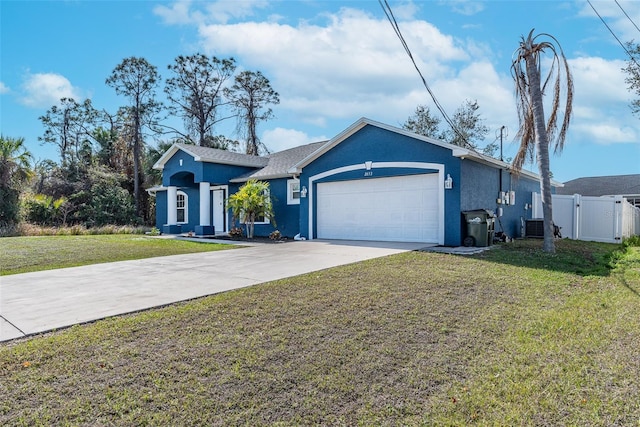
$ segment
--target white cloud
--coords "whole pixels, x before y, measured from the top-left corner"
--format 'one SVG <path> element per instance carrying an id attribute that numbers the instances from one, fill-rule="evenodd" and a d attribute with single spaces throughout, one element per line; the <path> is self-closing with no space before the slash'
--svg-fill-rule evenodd
<path id="1" fill-rule="evenodd" d="M 399 126 L 411 115 L 419 104 L 428 105 L 435 114 L 439 114 L 408 57 L 385 17 L 357 9 L 345 7 L 334 13 L 322 13 L 309 20 L 285 24 L 283 20 L 248 21 L 226 24 L 229 19 L 250 16 L 263 2 L 222 2 L 211 4 L 182 2 L 172 6 L 176 11 L 176 20 L 197 22 L 202 50 L 211 55 L 236 57 L 246 69 L 261 70 L 270 80 L 273 88 L 280 93 L 281 103 L 273 109 L 278 117 L 289 116 L 302 125 L 323 127 L 337 119 L 348 124 L 363 116 Z M 444 33 L 428 21 L 415 19 L 416 5 L 407 1 L 400 10 L 403 19 L 400 23 L 403 34 L 423 75 L 450 116 L 466 99 L 479 101 L 481 115 L 491 130 L 484 142 L 492 142 L 496 130 L 505 125 L 513 139 L 518 127 L 512 78 L 506 70 L 499 74 L 493 61 L 499 55 L 491 45 L 474 39 L 458 39 Z M 625 62 L 584 56 L 569 60 L 575 83 L 574 113 L 569 138 L 575 141 L 586 140 L 599 143 L 625 142 L 634 134 L 634 120 L 628 108 L 628 94 L 621 69 Z M 274 151 L 316 140 L 305 133 L 281 127 L 264 133 L 263 142 Z M 452 4 L 461 13 L 473 14 L 482 10 L 484 3 L 471 1 Z M 632 8 L 629 2 L 622 2 L 623 7 Z M 595 122 L 605 123 L 596 127 Z"/>
<path id="2" fill-rule="evenodd" d="M 625 66 L 625 62 L 621 60 L 607 60 L 597 57 L 581 57 L 569 60 L 570 69 L 574 79 L 574 85 L 576 96 L 580 103 L 600 103 L 605 101 L 622 102 L 626 102 L 629 97 L 624 73 L 621 69 Z"/>
<path id="3" fill-rule="evenodd" d="M 321 122 L 321 117 L 341 118 L 348 117 L 352 119 L 389 110 L 391 104 L 406 98 L 421 82 L 410 61 L 386 20 L 381 17 L 375 18 L 363 11 L 343 7 L 337 14 L 327 15 L 325 25 L 301 22 L 294 26 L 272 22 L 246 22 L 230 25 L 204 25 L 199 28 L 204 51 L 218 56 L 227 55 L 242 58 L 241 62 L 248 68 L 258 68 L 269 78 L 274 89 L 280 93 L 282 102 L 280 108 L 294 110 L 303 122 Z M 410 21 L 402 23 L 403 33 L 428 81 L 454 72 L 447 63 L 469 60 L 468 53 L 451 37 L 443 34 L 430 23 L 423 21 Z M 415 108 L 415 104 L 402 109 L 407 113 Z"/>
<path id="4" fill-rule="evenodd" d="M 579 16 L 588 17 L 592 17 L 600 21 L 595 12 L 597 12 L 612 30 L 619 39 L 624 43 L 628 41 L 638 39 L 638 30 L 635 26 L 640 24 L 640 3 L 636 1 L 629 1 L 619 0 L 616 2 L 611 2 L 595 1 L 590 4 L 585 2 Z M 618 43 L 603 24 L 600 24 L 601 31 L 611 38 L 611 43 Z"/>
<path id="5" fill-rule="evenodd" d="M 244 0 L 242 1 L 223 1 L 207 4 L 206 8 L 208 13 L 208 17 L 214 22 L 226 23 L 230 20 L 236 18 L 245 18 L 254 15 L 254 9 L 264 8 L 268 6 L 268 2 L 265 0 Z"/>
<path id="6" fill-rule="evenodd" d="M 153 10 L 155 14 L 161 17 L 166 24 L 170 25 L 181 24 L 179 25 L 190 24 L 221 23 L 224 24 L 233 19 L 242 18 L 253 16 L 255 9 L 265 8 L 269 3 L 265 0 L 222 1 L 206 3 L 204 6 L 204 11 L 196 10 L 192 10 L 192 0 L 178 0 L 170 6 L 160 5 L 156 6 Z"/>
<path id="7" fill-rule="evenodd" d="M 73 86 L 67 78 L 59 74 L 53 73 L 36 73 L 27 75 L 22 87 L 24 93 L 20 100 L 26 106 L 37 108 L 47 108 L 58 103 L 61 98 L 72 98 L 79 101 L 82 97 L 79 89 Z"/>
<path id="8" fill-rule="evenodd" d="M 573 139 L 590 141 L 598 144 L 627 143 L 640 143 L 640 136 L 636 130 L 637 119 L 630 112 L 629 104 L 630 96 L 624 81 L 625 77 L 621 69 L 625 62 L 621 60 L 607 60 L 597 57 L 582 57 L 569 60 L 570 66 L 574 80 L 574 111 L 572 124 L 570 132 L 575 133 Z"/>
<path id="9" fill-rule="evenodd" d="M 0 81 L 0 94 L 5 94 L 9 92 L 10 92 L 10 88 L 4 84 L 4 83 Z"/>
<path id="10" fill-rule="evenodd" d="M 262 141 L 271 152 L 276 152 L 314 142 L 327 140 L 330 139 L 324 136 L 315 137 L 311 137 L 305 133 L 298 130 L 278 127 L 274 129 L 265 131 L 262 136 Z"/>
<path id="11" fill-rule="evenodd" d="M 409 1 L 409 2 L 401 4 L 395 5 L 393 7 L 393 15 L 397 18 L 403 20 L 409 20 L 414 18 L 416 14 L 419 10 L 418 6 L 414 2 Z"/>
<path id="12" fill-rule="evenodd" d="M 576 124 L 573 130 L 577 133 L 583 136 L 583 140 L 588 141 L 592 141 L 599 144 L 606 145 L 617 143 L 637 143 L 640 136 L 635 128 L 631 126 L 627 126 L 614 118 L 610 118 L 608 122 L 598 121 L 599 122 L 589 121 L 582 121 Z"/>
<path id="13" fill-rule="evenodd" d="M 456 13 L 468 16 L 474 15 L 484 10 L 484 5 L 481 1 L 467 0 L 447 0 L 446 4 L 450 5 L 452 10 Z"/>
<path id="14" fill-rule="evenodd" d="M 191 5 L 191 0 L 178 0 L 170 6 L 160 5 L 156 6 L 153 10 L 154 13 L 162 18 L 165 23 L 169 25 L 182 25 L 202 22 L 203 16 L 198 12 L 191 13 L 190 9 Z"/>

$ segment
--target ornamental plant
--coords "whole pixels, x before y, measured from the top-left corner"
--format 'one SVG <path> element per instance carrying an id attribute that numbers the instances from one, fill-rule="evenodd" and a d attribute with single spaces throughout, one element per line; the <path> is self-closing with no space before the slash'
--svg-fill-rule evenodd
<path id="1" fill-rule="evenodd" d="M 245 224 L 247 237 L 251 239 L 254 233 L 254 225 L 257 218 L 265 218 L 275 225 L 275 220 L 272 203 L 269 190 L 269 183 L 264 181 L 249 180 L 234 194 L 229 197 L 227 201 L 227 208 L 231 209 L 233 213 L 233 222 L 238 221 L 243 224 Z"/>

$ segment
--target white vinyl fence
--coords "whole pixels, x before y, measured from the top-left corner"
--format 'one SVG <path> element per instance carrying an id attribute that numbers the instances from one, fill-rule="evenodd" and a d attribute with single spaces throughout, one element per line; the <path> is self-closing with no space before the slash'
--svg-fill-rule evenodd
<path id="1" fill-rule="evenodd" d="M 596 197 L 576 195 L 571 196 L 567 195 L 552 195 L 553 222 L 560 227 L 562 236 L 572 239 L 613 243 L 621 243 L 623 239 L 635 235 L 640 235 L 640 208 L 635 207 L 621 196 L 608 196 Z M 543 218 L 541 195 L 533 192 L 532 209 L 532 218 Z"/>

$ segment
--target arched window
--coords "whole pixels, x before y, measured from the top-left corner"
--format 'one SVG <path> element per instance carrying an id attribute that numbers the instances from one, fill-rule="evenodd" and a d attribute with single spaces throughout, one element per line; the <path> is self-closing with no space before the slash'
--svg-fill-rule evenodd
<path id="1" fill-rule="evenodd" d="M 177 223 L 181 224 L 182 223 L 188 223 L 188 198 L 187 194 L 181 191 L 177 191 Z"/>

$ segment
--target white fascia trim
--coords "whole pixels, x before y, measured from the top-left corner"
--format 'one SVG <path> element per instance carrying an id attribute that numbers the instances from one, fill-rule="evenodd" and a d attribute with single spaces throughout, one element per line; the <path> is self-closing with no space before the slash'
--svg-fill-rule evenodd
<path id="1" fill-rule="evenodd" d="M 238 166 L 258 168 L 262 168 L 266 166 L 267 162 L 264 157 L 257 157 L 262 160 L 258 162 L 250 161 L 246 162 L 213 158 L 199 156 L 187 148 L 176 143 L 169 148 L 153 166 L 152 168 L 158 170 L 163 170 L 166 163 L 176 152 L 180 150 L 193 157 L 194 161 L 199 162 L 223 164 Z"/>
<path id="2" fill-rule="evenodd" d="M 291 179 L 295 177 L 295 174 L 289 172 L 285 174 L 276 174 L 261 176 L 254 176 L 246 178 L 234 178 L 229 180 L 229 182 L 234 183 L 239 183 L 246 182 L 252 179 L 259 180 L 259 181 L 268 180 L 281 179 L 286 178 Z"/>
<path id="3" fill-rule="evenodd" d="M 481 154 L 477 152 L 459 147 L 453 150 L 453 156 L 463 159 L 469 158 L 470 160 L 490 166 L 505 170 L 511 173 L 515 173 L 511 164 L 505 162 L 495 158 Z M 522 169 L 519 174 L 535 180 L 540 180 L 540 175 L 528 170 Z M 563 183 L 556 181 L 552 179 L 551 182 L 552 186 L 557 187 L 564 187 Z"/>
<path id="4" fill-rule="evenodd" d="M 176 145 L 178 144 L 174 144 L 163 154 L 153 166 L 152 168 L 158 170 L 163 170 L 165 165 L 166 161 L 174 155 L 181 148 Z"/>
<path id="5" fill-rule="evenodd" d="M 156 193 L 159 191 L 166 191 L 167 189 L 167 187 L 161 186 L 154 186 L 149 188 L 148 188 L 145 190 L 150 196 L 155 197 Z"/>
<path id="6" fill-rule="evenodd" d="M 373 162 L 371 168 L 406 168 L 438 170 L 438 198 L 439 208 L 438 219 L 439 223 L 438 240 L 438 245 L 444 245 L 445 219 L 445 194 L 444 183 L 445 177 L 443 164 L 416 162 Z M 359 163 L 330 170 L 311 176 L 308 183 L 308 212 L 309 216 L 308 225 L 308 239 L 313 241 L 313 228 L 315 220 L 313 212 L 314 205 L 313 201 L 314 191 L 314 182 L 320 179 L 337 174 L 357 170 L 366 170 L 366 163 Z"/>
<path id="7" fill-rule="evenodd" d="M 395 127 L 363 117 L 357 121 L 342 132 L 305 158 L 289 169 L 289 173 L 301 173 L 303 168 L 334 147 L 367 125 L 373 126 L 412 138 L 417 139 L 444 148 L 452 150 L 461 149 L 466 153 L 468 151 L 457 146 L 435 139 L 417 134 L 410 131 Z"/>

